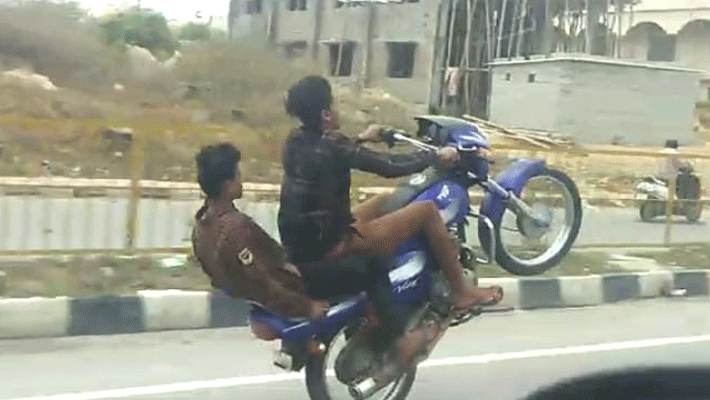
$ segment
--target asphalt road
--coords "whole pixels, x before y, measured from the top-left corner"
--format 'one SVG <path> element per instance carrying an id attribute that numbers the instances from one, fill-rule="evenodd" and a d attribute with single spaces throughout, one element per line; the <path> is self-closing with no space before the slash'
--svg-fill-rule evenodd
<path id="1" fill-rule="evenodd" d="M 91 199 L 59 199 L 28 197 L 0 197 L 0 250 L 123 248 L 125 243 L 128 202 L 124 199 L 95 198 Z M 581 231 L 576 244 L 596 244 L 619 243 L 631 244 L 663 242 L 665 226 L 663 217 L 652 223 L 640 222 L 637 209 L 585 207 Z M 136 243 L 137 248 L 149 248 L 183 246 L 189 243 L 192 216 L 202 204 L 198 201 L 141 200 L 140 205 Z M 704 218 L 692 225 L 681 217 L 676 217 L 677 224 L 673 227 L 672 242 L 689 242 L 710 241 L 710 228 Z M 270 233 L 278 238 L 276 222 L 276 203 L 253 203 L 239 202 L 241 209 L 249 214 Z M 469 242 L 475 243 L 477 237 L 475 230 L 470 229 Z"/>
<path id="2" fill-rule="evenodd" d="M 657 365 L 710 364 L 710 299 L 660 299 L 588 308 L 486 314 L 461 327 L 450 330 L 430 358 L 421 365 L 410 400 L 521 399 L 535 390 L 563 379 L 611 369 Z M 2 341 L 0 348 L 0 400 L 97 400 L 101 399 L 176 400 L 270 400 L 274 399 L 307 400 L 301 374 L 286 374 L 270 365 L 270 350 L 274 344 L 255 341 L 245 329 L 197 330 L 134 335 Z"/>

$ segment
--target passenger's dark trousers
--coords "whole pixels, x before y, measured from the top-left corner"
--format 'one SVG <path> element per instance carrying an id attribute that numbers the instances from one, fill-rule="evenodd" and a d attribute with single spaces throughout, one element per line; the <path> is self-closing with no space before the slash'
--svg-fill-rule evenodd
<path id="1" fill-rule="evenodd" d="M 415 310 L 412 306 L 395 302 L 385 263 L 389 263 L 390 259 L 386 257 L 356 255 L 337 262 L 322 261 L 298 264 L 298 267 L 308 288 L 308 295 L 316 299 L 325 300 L 339 299 L 366 291 L 373 302 L 382 325 L 380 343 L 386 345 L 403 334 L 409 318 Z"/>

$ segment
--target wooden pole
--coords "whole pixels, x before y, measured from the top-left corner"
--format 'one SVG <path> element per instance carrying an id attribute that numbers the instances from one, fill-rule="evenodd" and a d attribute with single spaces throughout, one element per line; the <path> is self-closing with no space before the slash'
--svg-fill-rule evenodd
<path id="1" fill-rule="evenodd" d="M 527 0 L 522 0 L 522 3 L 520 13 L 520 19 L 518 27 L 519 27 L 518 34 L 518 40 L 516 44 L 516 58 L 520 57 L 525 31 L 525 22 L 527 18 Z"/>
<path id="2" fill-rule="evenodd" d="M 614 32 L 613 27 L 615 22 L 616 14 L 613 14 L 613 19 L 609 18 L 610 0 L 605 0 L 605 12 L 607 24 L 605 27 L 605 31 L 604 33 L 606 37 L 607 48 L 605 54 L 607 56 L 613 56 L 613 52 L 612 33 Z"/>
<path id="3" fill-rule="evenodd" d="M 493 32 L 491 31 L 490 10 L 490 6 L 489 2 L 492 0 L 485 0 L 486 36 L 487 48 L 488 72 L 488 76 L 487 83 L 488 83 L 486 103 L 486 111 L 485 113 L 487 118 L 490 118 L 490 108 L 492 92 L 492 57 L 492 42 Z"/>
<path id="4" fill-rule="evenodd" d="M 135 248 L 135 242 L 138 226 L 138 218 L 139 204 L 141 197 L 141 191 L 140 184 L 144 169 L 144 128 L 143 124 L 139 124 L 139 129 L 134 131 L 131 155 L 131 195 L 128 206 L 126 226 L 126 248 L 131 255 Z"/>
<path id="5" fill-rule="evenodd" d="M 449 20 L 449 35 L 448 39 L 447 52 L 444 73 L 444 85 L 441 90 L 446 94 L 443 96 L 444 100 L 444 108 L 447 114 L 450 112 L 450 108 L 449 97 L 448 92 L 446 88 L 448 88 L 448 83 L 447 76 L 448 68 L 452 66 L 452 54 L 454 31 L 455 19 L 457 12 L 458 8 L 459 0 L 452 0 L 452 5 L 451 14 Z"/>
<path id="6" fill-rule="evenodd" d="M 516 26 L 515 24 L 517 20 L 519 25 L 520 21 L 520 12 L 521 0 L 514 0 L 515 2 L 513 14 L 513 20 L 511 24 L 508 47 L 507 56 L 509 60 L 512 58 L 513 44 L 513 38 L 516 32 Z M 518 36 L 517 38 L 518 42 L 520 39 Z"/>
<path id="7" fill-rule="evenodd" d="M 592 26 L 591 18 L 592 18 L 590 13 L 591 11 L 590 1 L 586 1 L 586 10 L 585 33 L 585 54 L 591 54 L 591 40 L 590 29 L 592 29 L 591 24 Z"/>
<path id="8" fill-rule="evenodd" d="M 621 58 L 621 50 L 622 36 L 623 32 L 622 27 L 623 5 L 622 0 L 617 0 L 616 3 L 617 7 L 617 11 L 618 19 L 617 17 L 618 24 L 617 28 L 618 32 L 617 34 L 616 55 L 617 58 Z"/>
<path id="9" fill-rule="evenodd" d="M 324 0 L 316 0 L 315 3 L 316 10 L 315 11 L 315 17 L 313 35 L 313 43 L 311 51 L 311 55 L 313 60 L 317 60 L 319 55 L 319 51 L 323 20 L 323 16 Z M 280 4 L 278 1 L 276 4 Z"/>
<path id="10" fill-rule="evenodd" d="M 372 46 L 374 34 L 375 15 L 376 13 L 375 3 L 371 1 L 368 4 L 368 15 L 366 39 L 366 47 L 364 55 L 362 84 L 360 88 L 365 88 L 370 87 L 371 83 L 372 65 L 372 59 L 373 55 Z"/>
<path id="11" fill-rule="evenodd" d="M 341 35 L 341 40 L 339 44 L 338 52 L 338 56 L 336 65 L 335 76 L 340 76 L 340 70 L 342 61 L 342 57 L 343 49 L 346 43 L 346 37 L 348 25 L 349 18 L 349 12 L 352 3 L 348 2 L 345 10 L 346 16 Z"/>
<path id="12" fill-rule="evenodd" d="M 666 246 L 670 246 L 671 238 L 671 234 L 673 219 L 673 211 L 675 198 L 676 186 L 676 181 L 675 177 L 672 179 L 670 179 L 668 190 L 668 194 L 666 204 L 666 208 L 665 212 L 666 216 L 666 223 L 664 235 L 664 243 Z"/>
<path id="13" fill-rule="evenodd" d="M 543 34 L 544 49 L 543 53 L 547 59 L 550 57 L 552 50 L 552 14 L 550 11 L 551 4 L 551 0 L 545 0 L 545 17 L 543 29 L 544 29 Z"/>
<path id="14" fill-rule="evenodd" d="M 504 30 L 506 13 L 508 2 L 510 0 L 503 0 L 502 8 L 500 16 L 498 23 L 499 23 L 498 38 L 496 48 L 496 58 L 500 58 L 501 56 L 502 39 Z"/>
<path id="15" fill-rule="evenodd" d="M 451 0 L 452 4 L 451 12 L 449 20 L 449 30 L 447 48 L 446 62 L 445 67 L 447 68 L 451 66 L 451 55 L 453 43 L 454 29 L 455 18 L 458 8 L 459 0 Z"/>

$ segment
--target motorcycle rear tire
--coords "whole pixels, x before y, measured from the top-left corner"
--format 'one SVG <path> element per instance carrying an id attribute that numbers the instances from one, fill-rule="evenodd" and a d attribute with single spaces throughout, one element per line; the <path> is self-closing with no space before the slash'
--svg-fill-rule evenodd
<path id="1" fill-rule="evenodd" d="M 702 213 L 702 208 L 703 208 L 702 204 L 697 204 L 687 205 L 685 208 L 685 216 L 688 221 L 692 223 L 693 223 L 697 222 L 700 218 Z"/>
<path id="2" fill-rule="evenodd" d="M 331 349 L 331 345 L 335 338 L 333 338 L 328 345 L 328 348 L 322 356 L 310 356 L 305 367 L 305 377 L 308 394 L 311 400 L 334 400 L 329 393 L 327 380 L 325 361 L 327 356 L 336 357 L 336 354 L 329 354 Z M 412 368 L 401 377 L 402 381 L 399 385 L 396 392 L 387 398 L 387 400 L 405 400 L 409 394 L 413 385 L 416 375 L 416 366 Z M 335 337 L 344 334 L 344 330 L 342 330 Z M 378 398 L 379 391 L 371 398 Z"/>
<path id="3" fill-rule="evenodd" d="M 656 216 L 655 210 L 656 206 L 651 202 L 647 200 L 642 203 L 639 210 L 640 217 L 642 221 L 647 222 L 651 222 Z"/>

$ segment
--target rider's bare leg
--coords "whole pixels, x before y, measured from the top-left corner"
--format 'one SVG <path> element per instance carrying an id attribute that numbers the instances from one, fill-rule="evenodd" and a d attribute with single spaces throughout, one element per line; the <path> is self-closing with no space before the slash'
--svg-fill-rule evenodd
<path id="1" fill-rule="evenodd" d="M 391 197 L 391 194 L 381 194 L 365 201 L 360 204 L 352 210 L 353 215 L 357 220 L 365 222 L 373 220 L 382 216 L 381 207 L 384 202 Z"/>
<path id="2" fill-rule="evenodd" d="M 329 257 L 338 258 L 355 253 L 373 253 L 386 255 L 392 253 L 403 243 L 417 233 L 422 233 L 427 237 L 430 249 L 434 255 L 451 285 L 453 294 L 453 306 L 460 309 L 467 308 L 485 303 L 492 304 L 497 303 L 500 299 L 501 289 L 497 287 L 483 288 L 469 286 L 464 278 L 463 269 L 458 260 L 457 249 L 440 215 L 432 201 L 425 201 L 410 204 L 403 208 L 370 221 L 359 221 L 354 225 L 361 235 L 351 235 L 348 240 L 341 243 L 330 253 Z"/>

